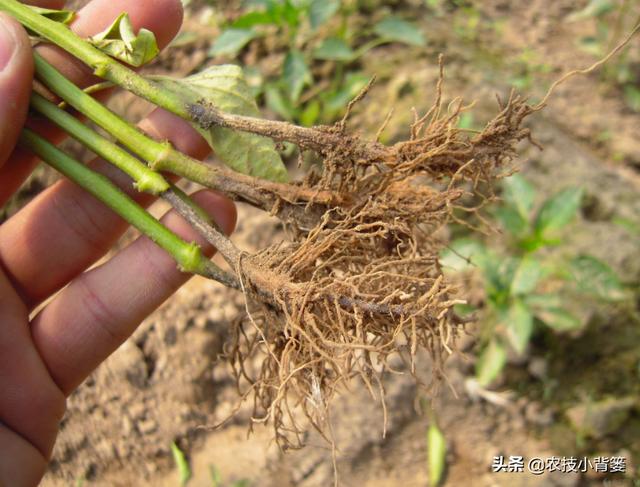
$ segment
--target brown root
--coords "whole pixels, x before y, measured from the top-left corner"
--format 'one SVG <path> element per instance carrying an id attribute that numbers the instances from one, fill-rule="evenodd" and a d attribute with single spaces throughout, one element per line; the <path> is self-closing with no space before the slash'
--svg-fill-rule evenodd
<path id="1" fill-rule="evenodd" d="M 325 435 L 332 395 L 357 377 L 384 403 L 383 377 L 393 358 L 401 357 L 414 374 L 419 350 L 429 351 L 436 379 L 441 375 L 444 358 L 455 350 L 455 338 L 463 325 L 453 311 L 457 291 L 444 278 L 437 258 L 442 245 L 436 236 L 439 229 L 453 219 L 456 207 L 473 213 L 483 204 L 466 204 L 469 195 L 491 200 L 494 179 L 510 172 L 516 143 L 531 136 L 522 123 L 535 109 L 513 93 L 501 107 L 498 115 L 478 134 L 456 128 L 460 113 L 466 109 L 458 100 L 443 114 L 439 82 L 436 103 L 424 116 L 415 118 L 408 140 L 388 147 L 347 133 L 344 120 L 332 127 L 301 129 L 282 122 L 253 122 L 249 119 L 217 113 L 215 123 L 295 142 L 317 151 L 323 158 L 322 170 L 293 185 L 271 183 L 244 176 L 232 176 L 226 192 L 278 215 L 293 230 L 291 242 L 273 246 L 251 256 L 239 254 L 234 266 L 243 291 L 254 301 L 244 320 L 236 326 L 228 353 L 242 396 L 253 396 L 254 421 L 271 421 L 277 442 L 284 448 L 302 446 L 306 421 Z M 206 111 L 199 111 L 201 122 Z"/>

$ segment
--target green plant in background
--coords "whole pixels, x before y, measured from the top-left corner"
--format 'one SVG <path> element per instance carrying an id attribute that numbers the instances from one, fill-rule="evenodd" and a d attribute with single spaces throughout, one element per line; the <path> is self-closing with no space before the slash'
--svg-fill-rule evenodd
<path id="1" fill-rule="evenodd" d="M 175 442 L 172 442 L 170 447 L 173 458 L 179 473 L 179 481 L 181 486 L 185 486 L 191 478 L 192 475 L 190 467 L 185 455 L 180 449 Z"/>
<path id="2" fill-rule="evenodd" d="M 350 20 L 358 11 L 358 2 L 334 0 L 252 0 L 245 3 L 245 13 L 228 24 L 212 45 L 208 55 L 215 58 L 236 59 L 248 45 L 275 31 L 275 42 L 284 55 L 277 66 L 268 68 L 275 74 L 264 74 L 259 66 L 249 66 L 245 68 L 248 80 L 253 80 L 254 94 L 263 96 L 265 104 L 273 111 L 286 120 L 296 121 L 307 126 L 315 124 L 332 122 L 340 116 L 348 103 L 369 82 L 369 77 L 356 69 L 357 61 L 369 50 L 382 44 L 394 42 L 415 46 L 424 46 L 426 41 L 421 31 L 414 25 L 396 16 L 386 16 L 370 28 L 354 29 Z M 322 68 L 325 78 L 327 64 L 330 73 L 328 82 L 315 81 L 314 70 Z"/>
<path id="3" fill-rule="evenodd" d="M 478 382 L 483 386 L 489 385 L 501 372 L 506 362 L 509 346 L 518 354 L 524 354 L 536 327 L 546 327 L 559 332 L 564 332 L 578 329 L 584 325 L 584 320 L 576 311 L 574 306 L 586 297 L 609 301 L 621 300 L 625 295 L 624 288 L 614 271 L 608 265 L 592 256 L 571 254 L 561 238 L 561 233 L 575 217 L 579 209 L 583 193 L 582 189 L 574 187 L 565 189 L 547 199 L 538 209 L 534 209 L 535 191 L 532 185 L 518 174 L 503 181 L 503 203 L 492 213 L 505 233 L 505 243 L 501 248 L 491 248 L 478 240 L 466 237 L 455 240 L 442 256 L 442 263 L 445 268 L 461 271 L 475 267 L 481 272 L 486 300 L 482 309 L 482 326 L 479 357 L 476 370 Z"/>

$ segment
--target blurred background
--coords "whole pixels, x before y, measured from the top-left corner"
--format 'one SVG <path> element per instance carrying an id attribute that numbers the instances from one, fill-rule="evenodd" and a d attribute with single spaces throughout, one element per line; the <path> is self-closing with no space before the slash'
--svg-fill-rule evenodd
<path id="1" fill-rule="evenodd" d="M 527 120 L 537 146 L 525 141 L 519 148 L 518 173 L 499 183 L 500 199 L 487 207 L 482 231 L 472 230 L 480 222 L 470 218 L 446 230 L 449 244 L 442 254 L 442 266 L 469 302 L 458 311 L 477 317 L 446 364 L 447 377 L 437 389 L 421 390 L 409 375 L 389 376 L 386 393 L 388 424 L 384 439 L 381 404 L 358 386 L 336 400 L 333 414 L 340 484 L 347 486 L 543 486 L 640 485 L 640 38 L 635 39 L 599 71 L 571 79 L 558 88 L 544 109 Z M 151 73 L 185 77 L 213 64 L 230 63 L 241 65 L 265 116 L 307 125 L 331 124 L 343 116 L 347 104 L 375 74 L 377 81 L 348 121 L 349 128 L 373 139 L 392 107 L 394 112 L 380 140 L 389 144 L 407 137 L 414 109 L 423 114 L 435 100 L 439 54 L 445 54 L 444 106 L 459 97 L 474 105 L 457 120 L 461 129 L 478 130 L 500 110 L 496 97 L 505 100 L 513 89 L 537 102 L 563 73 L 591 65 L 620 43 L 640 20 L 638 0 L 532 0 L 527 2 L 442 0 L 254 0 L 225 2 L 185 0 L 186 18 L 180 35 L 146 70 Z M 283 453 L 271 442 L 272 430 L 259 424 L 247 438 L 250 410 L 242 406 L 235 418 L 216 430 L 201 427 L 222 421 L 236 406 L 237 394 L 226 364 L 214 360 L 222 350 L 230 322 L 245 311 L 242 295 L 196 278 L 141 325 L 140 330 L 71 397 L 52 465 L 42 485 L 324 486 L 333 484 L 334 473 L 329 445 L 310 432 L 305 450 Z M 242 206 L 235 240 L 247 250 L 257 249 L 282 231 L 274 219 Z M 40 167 L 12 202 L 0 211 L 4 219 L 57 177 Z M 136 120 L 150 109 L 128 95 L 117 95 L 110 106 Z M 281 150 L 295 175 L 318 161 L 285 144 Z M 542 476 L 527 472 L 528 460 L 540 457 L 550 466 Z M 492 471 L 517 469 L 517 457 L 523 457 L 524 472 Z M 574 468 L 571 460 L 588 459 L 587 468 Z M 430 378 L 426 356 L 418 375 Z"/>

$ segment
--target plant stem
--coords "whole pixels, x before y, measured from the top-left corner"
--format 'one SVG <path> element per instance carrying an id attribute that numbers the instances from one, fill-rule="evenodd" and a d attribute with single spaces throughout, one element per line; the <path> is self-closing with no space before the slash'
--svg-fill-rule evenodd
<path id="1" fill-rule="evenodd" d="M 67 133 L 97 154 L 117 167 L 130 176 L 135 182 L 134 186 L 140 191 L 145 191 L 157 195 L 169 189 L 170 185 L 160 174 L 150 169 L 146 165 L 116 144 L 101 136 L 68 113 L 35 92 L 33 92 L 31 98 L 31 106 L 52 121 Z"/>
<path id="2" fill-rule="evenodd" d="M 277 195 L 288 201 L 315 202 L 330 205 L 336 203 L 335 195 L 328 192 L 306 190 L 289 185 L 267 181 L 227 170 L 217 168 L 192 158 L 174 149 L 169 142 L 159 142 L 147 136 L 72 83 L 36 53 L 35 58 L 36 71 L 41 81 L 66 102 L 106 131 L 147 162 L 151 169 L 157 171 L 168 171 L 209 188 L 223 192 L 235 200 L 246 202 L 269 212 L 277 202 Z M 78 122 L 74 124 L 65 117 L 64 121 L 73 137 Z M 90 143 L 97 135 L 85 137 Z M 111 161 L 110 155 L 101 155 Z M 304 209 L 292 211 L 305 213 Z"/>
<path id="3" fill-rule="evenodd" d="M 137 94 L 141 92 L 145 93 L 147 99 L 156 105 L 164 107 L 184 118 L 188 117 L 185 106 L 179 101 L 178 97 L 160 88 L 154 83 L 138 75 L 133 71 L 113 59 L 81 38 L 66 26 L 42 16 L 16 0 L 1 0 L 0 5 L 0 11 L 4 11 L 12 15 L 22 24 L 31 30 L 65 50 L 92 68 L 96 75 Z"/>
<path id="4" fill-rule="evenodd" d="M 24 128 L 20 139 L 22 144 L 27 148 L 33 151 L 44 161 L 73 181 L 109 207 L 166 251 L 175 259 L 180 269 L 185 272 L 196 273 L 219 281 L 225 284 L 229 281 L 228 275 L 212 263 L 203 255 L 199 246 L 195 243 L 190 243 L 185 241 L 153 217 L 105 177 L 95 172 L 66 154 L 42 137 L 30 130 Z"/>

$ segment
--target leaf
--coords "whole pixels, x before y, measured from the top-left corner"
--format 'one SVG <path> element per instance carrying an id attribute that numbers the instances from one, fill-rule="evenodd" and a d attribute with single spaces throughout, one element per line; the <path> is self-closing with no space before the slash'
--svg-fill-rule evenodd
<path id="1" fill-rule="evenodd" d="M 177 94 L 188 104 L 198 104 L 204 100 L 224 112 L 248 116 L 260 116 L 251 91 L 244 78 L 242 69 L 234 64 L 213 66 L 198 74 L 180 80 L 164 77 L 154 77 L 159 84 Z M 289 176 L 272 139 L 244 132 L 238 132 L 216 126 L 206 130 L 194 125 L 212 147 L 217 155 L 226 165 L 239 172 L 276 181 L 286 181 Z"/>
<path id="2" fill-rule="evenodd" d="M 625 100 L 628 106 L 633 110 L 640 113 L 640 89 L 639 89 L 631 84 L 629 84 L 624 87 L 624 92 Z"/>
<path id="3" fill-rule="evenodd" d="M 185 486 L 191 477 L 191 471 L 187 460 L 183 452 L 178 447 L 175 442 L 171 442 L 171 450 L 174 461 L 178 469 L 180 482 L 181 486 Z"/>
<path id="4" fill-rule="evenodd" d="M 572 259 L 570 263 L 570 270 L 572 277 L 580 291 L 597 297 L 605 300 L 614 301 L 622 299 L 625 297 L 624 287 L 614 270 L 604 262 L 592 256 L 586 255 L 581 255 Z"/>
<path id="5" fill-rule="evenodd" d="M 503 198 L 508 205 L 514 208 L 525 221 L 528 221 L 530 213 L 533 208 L 535 196 L 535 189 L 523 176 L 516 174 L 503 180 Z"/>
<path id="6" fill-rule="evenodd" d="M 562 299 L 560 295 L 556 294 L 530 294 L 523 297 L 523 299 L 529 307 L 535 310 L 541 310 L 558 308 L 562 306 Z"/>
<path id="7" fill-rule="evenodd" d="M 324 110 L 323 117 L 330 119 L 334 118 L 366 85 L 369 81 L 370 77 L 364 74 L 356 72 L 348 72 L 344 82 L 338 91 L 329 92 L 324 99 Z"/>
<path id="8" fill-rule="evenodd" d="M 313 55 L 315 59 L 338 61 L 348 61 L 353 60 L 356 54 L 350 46 L 344 40 L 334 37 L 330 37 L 323 40 L 321 44 L 314 50 Z"/>
<path id="9" fill-rule="evenodd" d="M 543 273 L 541 263 L 532 256 L 528 255 L 523 257 L 518 266 L 512 281 L 511 282 L 511 293 L 514 295 L 525 295 L 533 291 L 536 287 Z"/>
<path id="10" fill-rule="evenodd" d="M 287 55 L 284 62 L 282 79 L 286 86 L 289 97 L 293 104 L 297 102 L 305 86 L 309 85 L 313 80 L 310 72 L 303 55 L 299 50 L 291 50 Z"/>
<path id="11" fill-rule="evenodd" d="M 525 233 L 528 227 L 528 223 L 516 209 L 510 206 L 497 207 L 493 212 L 500 225 L 512 235 L 518 237 Z"/>
<path id="12" fill-rule="evenodd" d="M 511 304 L 505 318 L 506 319 L 507 335 L 511 344 L 518 354 L 522 355 L 525 351 L 530 339 L 533 328 L 533 317 L 526 305 L 518 299 Z"/>
<path id="13" fill-rule="evenodd" d="M 271 24 L 273 20 L 270 14 L 266 12 L 262 11 L 253 11 L 245 14 L 235 20 L 231 25 L 232 28 L 240 30 L 250 29 L 252 27 L 259 25 Z"/>
<path id="14" fill-rule="evenodd" d="M 566 225 L 575 217 L 580 206 L 583 194 L 582 188 L 571 187 L 560 192 L 547 200 L 539 211 L 535 221 L 535 228 L 536 234 L 546 237 L 560 229 Z"/>
<path id="15" fill-rule="evenodd" d="M 127 13 L 122 13 L 118 17 L 107 29 L 100 33 L 89 38 L 88 41 L 96 47 L 107 54 L 132 66 L 138 67 L 148 62 L 157 56 L 159 51 L 154 33 L 147 29 L 141 28 L 136 36 L 134 33 L 130 18 Z"/>
<path id="16" fill-rule="evenodd" d="M 338 10 L 340 6 L 340 0 L 312 0 L 309 11 L 309 18 L 312 29 L 315 30 L 330 19 Z"/>
<path id="17" fill-rule="evenodd" d="M 413 24 L 394 16 L 390 16 L 377 23 L 373 29 L 376 34 L 384 40 L 403 43 L 416 46 L 424 46 L 426 43 L 423 33 Z"/>
<path id="18" fill-rule="evenodd" d="M 299 117 L 301 125 L 304 126 L 309 127 L 314 125 L 318 119 L 321 109 L 320 103 L 317 99 L 313 99 L 308 103 L 302 112 Z"/>
<path id="19" fill-rule="evenodd" d="M 221 487 L 222 485 L 222 477 L 218 469 L 215 465 L 209 465 L 209 474 L 211 482 L 212 487 Z"/>
<path id="20" fill-rule="evenodd" d="M 429 483 L 431 487 L 437 487 L 441 482 L 446 464 L 446 441 L 444 436 L 438 427 L 435 421 L 432 421 L 429 427 L 427 434 L 428 463 Z"/>
<path id="21" fill-rule="evenodd" d="M 507 356 L 505 347 L 499 342 L 497 338 L 493 338 L 488 345 L 483 351 L 478 360 L 476 366 L 476 375 L 478 382 L 481 386 L 486 387 L 499 375 L 505 365 Z"/>
<path id="22" fill-rule="evenodd" d="M 225 56 L 234 57 L 252 40 L 259 35 L 252 29 L 234 28 L 230 28 L 225 30 L 220 34 L 211 47 L 208 52 L 208 55 L 212 57 L 219 56 Z"/>
<path id="23" fill-rule="evenodd" d="M 51 20 L 67 25 L 71 23 L 75 19 L 76 15 L 76 11 L 64 10 L 59 10 L 37 7 L 31 6 L 30 8 L 37 13 Z"/>
<path id="24" fill-rule="evenodd" d="M 287 120 L 292 120 L 295 115 L 295 110 L 290 102 L 282 93 L 281 89 L 276 84 L 269 83 L 265 88 L 265 96 L 266 106 L 271 110 Z"/>
<path id="25" fill-rule="evenodd" d="M 484 246 L 479 241 L 469 238 L 462 238 L 454 241 L 441 253 L 440 260 L 440 264 L 445 268 L 452 269 L 456 271 L 462 271 L 473 267 L 478 264 L 478 259 L 484 257 L 486 250 Z"/>
<path id="26" fill-rule="evenodd" d="M 582 321 L 564 309 L 557 307 L 559 308 L 549 308 L 541 310 L 536 313 L 537 318 L 541 320 L 545 325 L 554 330 L 559 331 L 570 331 L 578 329 L 582 326 Z"/>

